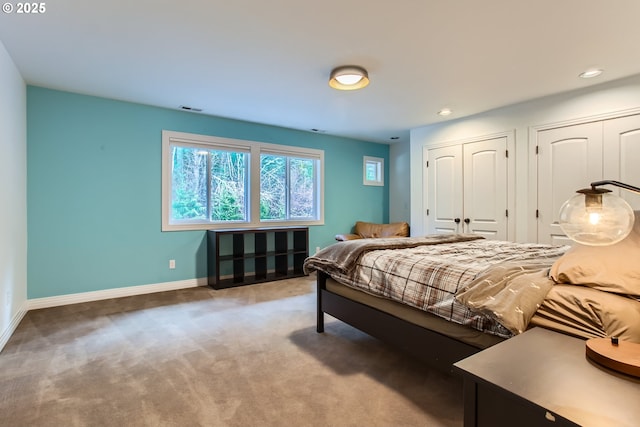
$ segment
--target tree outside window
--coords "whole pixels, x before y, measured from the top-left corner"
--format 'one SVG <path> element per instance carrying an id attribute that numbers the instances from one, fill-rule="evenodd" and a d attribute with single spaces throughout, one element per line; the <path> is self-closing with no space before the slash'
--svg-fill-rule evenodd
<path id="1" fill-rule="evenodd" d="M 310 225 L 322 223 L 322 151 L 295 147 L 257 143 L 173 132 L 163 130 L 163 230 L 196 229 L 218 228 L 228 226 L 259 226 L 265 222 L 276 222 L 280 225 Z"/>

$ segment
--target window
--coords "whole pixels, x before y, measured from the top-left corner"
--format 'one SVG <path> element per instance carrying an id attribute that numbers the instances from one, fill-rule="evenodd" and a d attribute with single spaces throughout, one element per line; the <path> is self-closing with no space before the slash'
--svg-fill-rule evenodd
<path id="1" fill-rule="evenodd" d="M 203 147 L 191 147 L 180 144 L 174 144 L 171 149 L 172 174 L 171 179 L 171 220 L 178 222 L 198 222 L 210 220 L 215 221 L 246 221 L 247 216 L 246 204 L 248 159 L 248 153 L 240 151 L 232 151 L 220 149 L 207 149 Z"/>
<path id="2" fill-rule="evenodd" d="M 316 161 L 309 158 L 297 157 L 274 154 L 262 153 L 260 161 L 260 220 L 312 220 L 316 218 L 317 212 L 314 194 L 315 194 L 316 182 L 315 175 Z"/>
<path id="3" fill-rule="evenodd" d="M 384 158 L 371 157 L 365 156 L 363 162 L 363 185 L 384 186 Z"/>
<path id="4" fill-rule="evenodd" d="M 174 132 L 163 130 L 163 181 L 162 198 L 163 218 L 162 227 L 163 231 L 203 229 L 246 226 L 255 227 L 276 223 L 280 225 L 315 225 L 323 223 L 323 151 L 310 149 Z"/>

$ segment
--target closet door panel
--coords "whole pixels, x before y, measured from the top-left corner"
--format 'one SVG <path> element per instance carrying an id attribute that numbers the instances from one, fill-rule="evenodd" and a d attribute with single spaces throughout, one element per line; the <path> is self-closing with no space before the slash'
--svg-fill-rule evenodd
<path id="1" fill-rule="evenodd" d="M 640 186 L 640 114 L 604 121 L 604 179 L 615 180 L 636 186 Z M 634 210 L 640 210 L 640 195 L 614 187 L 608 187 L 626 200 Z"/>
<path id="2" fill-rule="evenodd" d="M 539 149 L 538 160 L 538 243 L 566 244 L 570 242 L 559 227 L 559 211 L 563 203 L 569 198 L 574 195 L 576 190 L 588 187 L 590 182 L 601 180 L 603 175 L 602 140 L 602 122 L 596 122 L 545 130 L 538 132 L 538 145 Z"/>
<path id="3" fill-rule="evenodd" d="M 506 153 L 507 141 L 505 137 L 465 144 L 463 148 L 464 182 L 464 210 L 465 232 L 477 233 L 491 239 L 507 240 L 507 160 Z"/>
<path id="4" fill-rule="evenodd" d="M 462 202 L 462 146 L 452 146 L 450 147 L 428 149 L 428 159 L 429 163 L 428 172 L 428 233 L 457 233 L 462 232 L 461 218 L 463 213 Z M 456 224 L 456 218 L 461 220 Z"/>

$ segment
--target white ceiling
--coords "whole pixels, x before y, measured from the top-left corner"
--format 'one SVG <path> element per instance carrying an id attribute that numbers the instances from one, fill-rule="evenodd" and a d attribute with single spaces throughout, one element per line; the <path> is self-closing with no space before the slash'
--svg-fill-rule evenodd
<path id="1" fill-rule="evenodd" d="M 326 133 L 385 143 L 395 136 L 408 141 L 409 129 L 458 118 L 517 102 L 639 74 L 640 0 L 563 0 L 321 0 L 47 0 L 45 14 L 33 15 L 0 13 L 0 38 L 28 84 L 176 109 L 182 105 L 201 108 L 207 114 L 304 130 L 319 129 Z M 361 91 L 341 92 L 328 87 L 329 71 L 339 65 L 361 65 L 369 71 L 371 84 Z M 576 76 L 590 67 L 604 68 L 604 75 L 588 81 Z M 455 112 L 445 119 L 435 114 L 445 106 Z"/>

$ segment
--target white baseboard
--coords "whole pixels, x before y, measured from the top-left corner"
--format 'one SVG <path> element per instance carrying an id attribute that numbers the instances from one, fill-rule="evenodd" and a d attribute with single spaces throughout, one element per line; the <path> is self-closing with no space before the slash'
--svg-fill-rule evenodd
<path id="1" fill-rule="evenodd" d="M 138 295 L 167 291 L 182 289 L 207 285 L 207 277 L 203 278 L 193 279 L 153 284 L 118 288 L 64 295 L 59 296 L 30 299 L 27 302 L 27 309 L 31 310 L 87 302 Z"/>
<path id="2" fill-rule="evenodd" d="M 2 350 L 13 334 L 21 321 L 27 313 L 27 302 L 25 301 L 18 310 L 12 319 L 8 327 L 0 336 L 0 353 Z"/>

